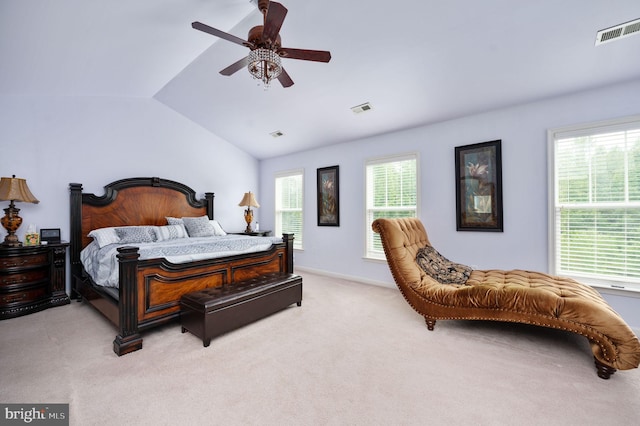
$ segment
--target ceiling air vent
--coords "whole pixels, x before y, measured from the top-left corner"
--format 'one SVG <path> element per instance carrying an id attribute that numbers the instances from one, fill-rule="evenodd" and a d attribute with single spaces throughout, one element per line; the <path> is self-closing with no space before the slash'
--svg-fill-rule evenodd
<path id="1" fill-rule="evenodd" d="M 368 111 L 370 111 L 372 108 L 371 104 L 367 102 L 367 103 L 362 104 L 351 108 L 352 111 L 357 114 L 362 113 Z"/>
<path id="2" fill-rule="evenodd" d="M 271 136 L 275 138 L 283 136 L 285 134 L 281 131 L 275 131 L 269 134 L 271 135 Z"/>
<path id="3" fill-rule="evenodd" d="M 636 34 L 640 34 L 640 18 L 635 20 L 631 21 L 612 27 L 598 31 L 595 44 L 596 46 L 632 35 Z"/>

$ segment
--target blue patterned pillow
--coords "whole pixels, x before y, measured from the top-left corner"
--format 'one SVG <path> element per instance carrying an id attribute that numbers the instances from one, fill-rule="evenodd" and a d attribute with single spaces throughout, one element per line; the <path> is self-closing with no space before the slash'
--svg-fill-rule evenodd
<path id="1" fill-rule="evenodd" d="M 166 218 L 168 225 L 183 225 L 184 223 L 182 219 L 183 218 L 170 217 L 166 217 Z"/>
<path id="2" fill-rule="evenodd" d="M 155 228 L 156 233 L 157 241 L 163 241 L 183 238 L 187 238 L 189 237 L 185 228 L 183 224 L 173 225 L 159 226 Z"/>
<path id="3" fill-rule="evenodd" d="M 119 244 L 137 243 L 143 243 L 152 242 L 156 241 L 156 234 L 154 231 L 154 227 L 150 226 L 129 226 L 127 227 L 122 227 L 116 228 L 116 232 L 120 239 Z"/>
<path id="4" fill-rule="evenodd" d="M 185 226 L 190 237 L 206 237 L 215 235 L 215 230 L 206 215 L 201 217 L 183 217 L 182 219 Z"/>

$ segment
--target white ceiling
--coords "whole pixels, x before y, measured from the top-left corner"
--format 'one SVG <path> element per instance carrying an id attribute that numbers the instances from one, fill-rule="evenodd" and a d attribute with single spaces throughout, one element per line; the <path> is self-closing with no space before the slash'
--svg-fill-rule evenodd
<path id="1" fill-rule="evenodd" d="M 501 0 L 388 0 L 280 0 L 289 11 L 280 33 L 283 46 L 332 51 L 329 64 L 285 59 L 282 63 L 296 84 L 284 90 L 277 82 L 266 93 L 244 69 L 227 78 L 217 72 L 248 54 L 248 49 L 191 28 L 191 22 L 199 21 L 245 39 L 249 28 L 262 23 L 262 15 L 249 0 L 1 0 L 0 5 L 0 95 L 152 97 L 238 147 L 261 159 L 435 122 L 493 109 L 640 78 L 640 34 L 595 47 L 596 31 L 640 17 L 640 0 L 543 0 L 533 1 Z M 357 116 L 349 108 L 370 101 L 374 110 Z M 285 134 L 278 139 L 269 135 L 276 129 Z"/>

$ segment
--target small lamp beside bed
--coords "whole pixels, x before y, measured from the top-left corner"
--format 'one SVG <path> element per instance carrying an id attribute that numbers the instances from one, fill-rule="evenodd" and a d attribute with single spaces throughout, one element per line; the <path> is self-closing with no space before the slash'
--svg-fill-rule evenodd
<path id="1" fill-rule="evenodd" d="M 257 202 L 253 193 L 248 192 L 244 194 L 243 198 L 239 204 L 239 206 L 246 207 L 248 208 L 244 212 L 245 221 L 247 222 L 247 226 L 244 232 L 249 233 L 253 232 L 251 227 L 251 223 L 253 220 L 253 212 L 250 207 L 256 207 L 256 208 L 260 207 L 259 203 Z"/>
<path id="2" fill-rule="evenodd" d="M 11 178 L 3 177 L 0 180 L 0 201 L 10 201 L 9 207 L 4 209 L 5 215 L 0 221 L 2 225 L 6 230 L 7 234 L 2 245 L 10 247 L 18 247 L 22 245 L 15 233 L 22 223 L 22 219 L 18 213 L 21 210 L 15 207 L 14 201 L 27 202 L 37 204 L 39 202 L 31 192 L 24 178 L 16 178 L 14 174 Z"/>

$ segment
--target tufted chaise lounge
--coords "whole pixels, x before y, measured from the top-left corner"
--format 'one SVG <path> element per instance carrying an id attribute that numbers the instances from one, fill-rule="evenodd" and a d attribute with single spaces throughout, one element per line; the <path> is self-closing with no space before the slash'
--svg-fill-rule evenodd
<path id="1" fill-rule="evenodd" d="M 441 284 L 423 271 L 415 260 L 419 249 L 430 244 L 423 223 L 417 218 L 377 219 L 372 224 L 373 230 L 380 234 L 389 267 L 396 283 L 408 303 L 425 318 L 429 330 L 433 330 L 437 319 L 488 320 L 523 323 L 569 331 L 584 336 L 589 340 L 595 360 L 598 376 L 607 380 L 616 370 L 636 369 L 640 362 L 640 342 L 628 325 L 594 289 L 570 279 L 522 270 L 473 270 L 465 284 Z"/>

